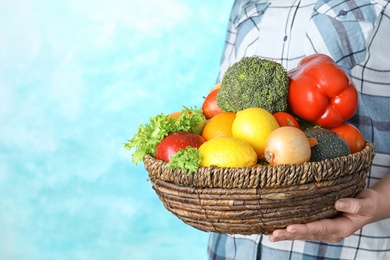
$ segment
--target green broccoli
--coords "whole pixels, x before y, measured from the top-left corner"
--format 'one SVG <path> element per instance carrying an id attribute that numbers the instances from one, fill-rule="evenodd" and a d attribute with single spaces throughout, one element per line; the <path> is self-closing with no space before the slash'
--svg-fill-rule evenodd
<path id="1" fill-rule="evenodd" d="M 280 64 L 272 60 L 262 59 L 258 57 L 245 57 L 233 64 L 225 73 L 222 80 L 222 86 L 216 98 L 218 104 L 224 111 L 235 112 L 251 107 L 260 107 L 265 109 L 272 113 L 279 111 L 286 111 L 287 107 L 287 98 L 289 81 L 286 69 Z"/>

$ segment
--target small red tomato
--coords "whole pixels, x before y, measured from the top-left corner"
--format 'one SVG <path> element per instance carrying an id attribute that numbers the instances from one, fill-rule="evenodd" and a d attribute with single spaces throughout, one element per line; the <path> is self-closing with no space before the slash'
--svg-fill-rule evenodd
<path id="1" fill-rule="evenodd" d="M 365 146 L 365 140 L 358 128 L 351 124 L 349 124 L 345 123 L 341 125 L 330 129 L 332 131 L 338 134 L 348 145 L 351 151 L 351 153 L 355 153 L 361 151 Z"/>
<path id="2" fill-rule="evenodd" d="M 186 149 L 187 145 L 195 148 L 199 148 L 202 143 L 206 142 L 204 138 L 198 134 L 191 132 L 187 132 L 181 131 L 179 132 L 172 133 L 167 136 L 158 144 L 156 149 L 155 158 L 161 160 L 168 162 L 170 161 L 171 156 L 177 152 L 181 149 Z"/>
<path id="3" fill-rule="evenodd" d="M 220 89 L 222 85 L 220 84 L 222 83 L 217 83 L 212 89 L 212 90 L 219 89 Z"/>
<path id="4" fill-rule="evenodd" d="M 222 112 L 224 111 L 218 106 L 217 102 L 216 97 L 220 89 L 221 88 L 216 88 L 211 91 L 210 92 L 205 99 L 203 104 L 202 107 L 203 112 L 207 120 Z"/>
<path id="5" fill-rule="evenodd" d="M 300 126 L 294 116 L 289 113 L 281 111 L 277 112 L 276 111 L 273 115 L 277 121 L 280 127 L 285 126 L 290 126 L 298 128 L 300 128 Z"/>

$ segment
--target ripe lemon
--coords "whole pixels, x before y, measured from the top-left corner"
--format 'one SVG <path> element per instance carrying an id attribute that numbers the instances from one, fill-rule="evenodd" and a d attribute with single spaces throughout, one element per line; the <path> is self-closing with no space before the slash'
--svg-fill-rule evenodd
<path id="1" fill-rule="evenodd" d="M 236 115 L 232 112 L 223 112 L 221 113 L 216 115 L 209 120 L 204 127 L 202 133 L 202 137 L 206 139 L 207 140 L 218 137 L 232 136 L 232 125 Z"/>
<path id="2" fill-rule="evenodd" d="M 232 136 L 244 140 L 252 146 L 256 152 L 259 159 L 264 157 L 264 153 L 266 140 L 273 130 L 279 128 L 279 124 L 273 115 L 265 109 L 257 107 L 252 107 L 237 112 L 236 117 L 232 125 Z"/>
<path id="3" fill-rule="evenodd" d="M 237 138 L 231 137 L 218 137 L 209 140 L 202 144 L 198 149 L 198 150 L 202 156 L 200 165 L 207 167 L 213 165 L 220 167 L 249 167 L 254 166 L 257 162 L 257 155 L 253 148 L 249 144 L 244 141 Z"/>

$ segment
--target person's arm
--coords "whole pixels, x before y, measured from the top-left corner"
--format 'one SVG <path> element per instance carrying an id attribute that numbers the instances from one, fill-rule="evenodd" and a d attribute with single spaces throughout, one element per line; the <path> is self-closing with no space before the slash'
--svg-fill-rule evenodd
<path id="1" fill-rule="evenodd" d="M 326 219 L 304 224 L 299 224 L 291 225 L 284 229 L 276 230 L 269 236 L 269 240 L 273 242 L 283 240 L 316 240 L 330 242 L 338 242 L 342 239 L 351 235 L 365 225 L 371 223 L 384 219 L 390 218 L 390 172 L 389 175 L 376 183 L 370 189 L 365 189 L 354 198 L 347 198 L 336 201 L 335 206 L 337 210 L 344 212 L 341 216 L 334 219 Z"/>
<path id="2" fill-rule="evenodd" d="M 340 211 L 343 212 L 341 216 L 333 219 L 325 219 L 305 224 L 301 224 L 291 225 L 284 229 L 275 230 L 269 237 L 269 241 L 290 240 L 298 239 L 301 240 L 316 240 L 330 242 L 337 242 L 349 236 L 367 224 L 390 218 L 390 171 L 387 175 L 383 174 L 384 177 L 369 188 L 363 190 L 354 198 L 347 198 L 341 199 L 335 202 L 335 208 Z M 376 130 L 368 133 L 375 133 L 372 138 L 375 140 L 374 144 L 378 146 L 382 154 L 379 165 L 383 168 L 389 168 L 388 160 L 389 150 L 389 137 L 390 130 L 387 123 L 389 114 L 384 114 L 380 111 L 388 111 L 389 97 L 388 92 L 390 84 L 390 53 L 386 46 L 390 33 L 390 3 L 384 2 L 385 7 L 378 20 L 377 27 L 373 34 L 372 40 L 368 46 L 368 55 L 366 60 L 361 64 L 352 69 L 352 75 L 358 89 L 371 98 L 377 97 L 378 104 L 372 101 L 364 105 L 368 112 L 365 115 L 367 120 L 373 122 L 378 122 Z M 375 118 L 369 118 L 370 115 Z"/>
<path id="3" fill-rule="evenodd" d="M 372 189 L 376 191 L 379 195 L 379 207 L 377 210 L 376 218 L 371 222 L 373 222 L 388 218 L 390 218 L 390 172 L 387 176 L 380 181 L 374 184 L 371 188 Z"/>

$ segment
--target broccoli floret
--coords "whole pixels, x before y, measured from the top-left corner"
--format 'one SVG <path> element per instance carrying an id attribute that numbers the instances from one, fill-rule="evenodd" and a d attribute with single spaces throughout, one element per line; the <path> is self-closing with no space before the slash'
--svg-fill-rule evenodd
<path id="1" fill-rule="evenodd" d="M 245 57 L 232 65 L 225 73 L 222 80 L 222 86 L 216 97 L 217 103 L 224 111 L 235 112 L 251 107 L 260 107 L 265 109 L 272 113 L 279 111 L 286 111 L 287 107 L 287 98 L 289 81 L 286 69 L 280 64 L 272 60 L 262 59 L 258 57 Z"/>

